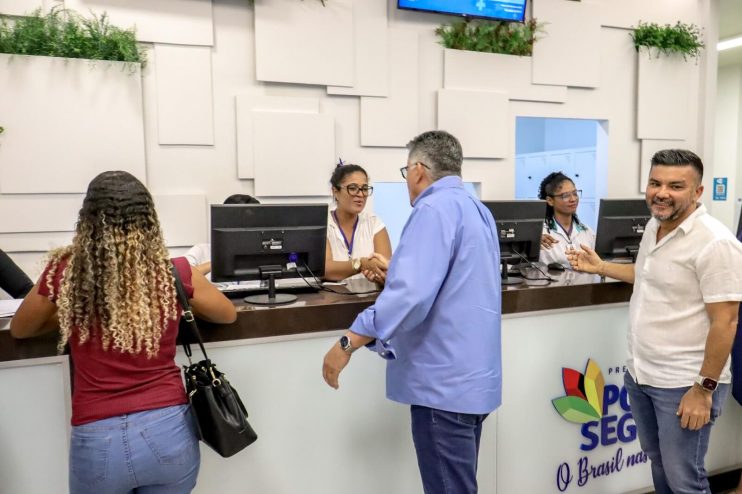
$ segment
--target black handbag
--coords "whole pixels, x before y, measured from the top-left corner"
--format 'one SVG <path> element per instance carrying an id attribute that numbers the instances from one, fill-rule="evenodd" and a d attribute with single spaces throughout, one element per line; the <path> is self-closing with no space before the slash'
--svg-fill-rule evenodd
<path id="1" fill-rule="evenodd" d="M 184 339 L 183 347 L 189 362 L 183 369 L 186 390 L 191 407 L 197 419 L 199 438 L 206 444 L 223 457 L 232 456 L 257 440 L 257 435 L 247 420 L 248 416 L 246 409 L 237 392 L 231 385 L 223 373 L 218 370 L 208 357 L 198 328 L 177 270 L 173 264 L 172 271 L 175 278 L 178 297 L 183 309 L 181 324 L 185 323 L 195 337 L 205 359 L 194 364 L 191 359 L 192 354 L 190 344 Z"/>

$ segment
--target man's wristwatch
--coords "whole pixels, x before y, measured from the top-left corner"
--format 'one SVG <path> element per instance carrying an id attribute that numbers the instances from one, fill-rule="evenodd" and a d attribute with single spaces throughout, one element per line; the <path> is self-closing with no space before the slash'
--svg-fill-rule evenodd
<path id="1" fill-rule="evenodd" d="M 351 260 L 353 270 L 356 272 L 359 272 L 361 268 L 361 258 L 355 258 Z"/>
<path id="2" fill-rule="evenodd" d="M 696 379 L 695 382 L 705 390 L 711 392 L 715 391 L 718 385 L 718 381 L 710 378 L 699 375 Z"/>
<path id="3" fill-rule="evenodd" d="M 343 351 L 348 354 L 352 354 L 355 349 L 352 346 L 350 338 L 346 335 L 344 335 L 340 337 L 339 343 Z"/>

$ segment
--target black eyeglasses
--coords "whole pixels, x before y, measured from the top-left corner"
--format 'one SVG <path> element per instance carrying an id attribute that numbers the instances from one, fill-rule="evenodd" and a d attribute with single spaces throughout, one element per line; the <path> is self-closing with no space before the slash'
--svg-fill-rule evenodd
<path id="1" fill-rule="evenodd" d="M 582 191 L 583 190 L 574 190 L 574 191 L 562 193 L 560 194 L 551 194 L 550 197 L 554 198 L 558 198 L 562 200 L 568 200 L 573 197 L 578 199 L 581 197 Z"/>
<path id="2" fill-rule="evenodd" d="M 373 191 L 373 187 L 366 185 L 361 186 L 357 184 L 352 183 L 344 186 L 340 186 L 340 189 L 344 189 L 351 195 L 357 195 L 368 196 L 372 195 Z"/>
<path id="3" fill-rule="evenodd" d="M 413 164 L 404 166 L 400 168 L 401 176 L 402 174 L 403 179 L 406 179 L 408 171 L 410 166 L 414 166 L 418 164 L 419 164 L 426 168 L 430 170 L 429 166 L 421 162 L 417 162 Z"/>

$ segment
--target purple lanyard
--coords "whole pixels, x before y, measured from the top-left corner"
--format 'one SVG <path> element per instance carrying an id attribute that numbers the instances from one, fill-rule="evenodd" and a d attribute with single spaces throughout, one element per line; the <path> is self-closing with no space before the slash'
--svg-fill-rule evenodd
<path id="1" fill-rule="evenodd" d="M 355 234 L 358 225 L 359 217 L 356 218 L 356 222 L 354 224 L 350 242 L 348 240 L 341 226 L 340 225 L 336 215 L 336 213 L 333 209 L 332 214 L 334 219 L 339 229 L 343 239 L 348 251 L 348 255 L 352 260 L 352 254 Z"/>
<path id="2" fill-rule="evenodd" d="M 570 226 L 570 228 L 568 232 L 561 223 L 555 219 L 555 223 L 560 227 L 565 234 L 568 242 L 570 244 L 572 243 L 571 236 L 574 226 L 574 218 Z"/>

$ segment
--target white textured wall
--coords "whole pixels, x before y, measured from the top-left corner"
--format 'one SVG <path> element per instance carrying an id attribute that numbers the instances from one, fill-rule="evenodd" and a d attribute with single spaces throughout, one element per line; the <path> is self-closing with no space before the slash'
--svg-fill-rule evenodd
<path id="1" fill-rule="evenodd" d="M 398 170 L 407 155 L 402 145 L 414 135 L 383 135 L 368 148 L 361 145 L 364 122 L 371 131 L 391 116 L 401 129 L 434 129 L 439 124 L 438 94 L 444 87 L 444 52 L 432 30 L 453 17 L 397 10 L 395 0 L 386 0 L 386 8 L 353 8 L 354 15 L 363 14 L 364 19 L 355 19 L 350 29 L 354 45 L 353 90 L 341 90 L 308 82 L 296 83 L 257 81 L 256 65 L 273 51 L 276 63 L 291 64 L 292 50 L 256 43 L 255 28 L 288 21 L 273 10 L 257 10 L 258 17 L 269 11 L 273 17 L 256 19 L 256 9 L 244 0 L 214 0 L 210 9 L 188 10 L 188 23 L 180 19 L 162 23 L 162 13 L 178 5 L 178 0 L 154 0 L 127 4 L 126 11 L 118 10 L 115 18 L 134 20 L 144 28 L 150 62 L 142 72 L 143 129 L 147 184 L 154 194 L 206 197 L 205 203 L 219 202 L 232 193 L 255 193 L 254 179 L 238 177 L 238 149 L 262 149 L 249 143 L 250 135 L 242 135 L 237 124 L 236 95 L 270 96 L 282 100 L 309 98 L 317 100 L 320 114 L 332 120 L 334 131 L 317 134 L 324 141 L 314 149 L 333 148 L 333 159 L 324 166 L 315 165 L 317 177 L 329 176 L 337 157 L 364 165 L 375 181 L 401 181 Z M 637 56 L 630 41 L 628 26 L 639 21 L 667 21 L 667 0 L 623 3 L 619 12 L 610 1 L 593 2 L 598 16 L 592 16 L 591 41 L 599 55 L 596 66 L 586 67 L 596 87 L 566 87 L 564 102 L 523 101 L 523 94 L 534 93 L 527 87 L 504 88 L 512 93 L 507 104 L 505 158 L 465 159 L 464 180 L 479 183 L 482 199 L 509 199 L 514 197 L 515 117 L 520 116 L 599 119 L 608 123 L 607 186 L 606 197 L 637 197 L 640 193 L 641 140 L 637 139 Z M 704 85 L 698 80 L 709 76 L 705 61 L 701 61 L 691 85 L 687 110 L 689 135 L 685 142 L 704 154 L 694 143 L 703 143 Z M 206 47 L 211 58 L 199 56 L 199 70 L 212 70 L 206 77 L 187 76 L 195 69 L 181 66 L 188 56 L 166 60 L 173 73 L 165 74 L 157 59 L 169 50 L 155 42 L 176 43 L 183 47 Z M 7 244 L 16 260 L 35 277 L 41 252 L 0 229 L 0 248 Z M 673 0 L 673 18 L 707 27 L 708 0 Z M 361 99 L 376 99 L 386 89 L 390 98 L 401 91 L 415 100 L 413 104 L 387 105 L 388 111 L 362 114 Z M 292 22 L 339 13 L 323 9 L 318 0 L 287 4 Z M 552 14 L 551 23 L 558 22 L 564 9 L 576 7 L 566 0 L 532 0 Z M 416 39 L 416 54 L 403 62 L 372 48 L 374 40 L 388 44 L 388 54 L 399 53 Z M 192 236 L 194 242 L 207 235 L 200 220 L 189 234 L 189 224 L 178 225 L 178 248 Z M 69 237 L 41 230 L 32 244 L 39 250 Z M 556 80 L 543 72 L 553 63 L 536 58 L 515 65 L 538 67 L 538 79 Z M 327 29 L 315 29 L 312 36 L 340 43 L 339 34 Z M 373 66 L 387 62 L 387 88 L 382 88 Z M 274 136 L 272 145 L 295 145 L 287 136 Z M 355 79 L 372 70 L 375 77 L 371 86 Z M 15 13 L 25 2 L 0 2 Z M 308 200 L 296 197 L 270 197 L 268 202 Z M 70 0 L 70 5 L 106 5 L 85 0 Z M 36 205 L 42 210 L 51 206 L 42 195 Z M 0 148 L 11 136 L 10 131 L 0 137 Z M 176 137 L 163 140 L 163 128 Z M 163 25 L 162 38 L 151 29 Z M 252 163 L 249 157 L 240 156 L 240 163 Z M 554 26 L 554 37 L 561 37 L 559 26 Z M 449 89 L 478 90 L 473 88 L 445 86 Z M 166 110 L 177 107 L 180 117 Z M 356 2 L 380 2 L 385 0 L 352 0 Z M 342 31 L 343 42 L 348 39 L 347 29 Z M 329 54 L 315 53 L 318 61 Z M 326 201 L 315 195 L 310 201 Z M 567 51 L 570 40 L 562 40 Z M 307 161 L 318 162 L 314 154 Z M 177 31 L 177 40 L 169 38 Z M 203 105 L 211 103 L 211 111 Z"/>

